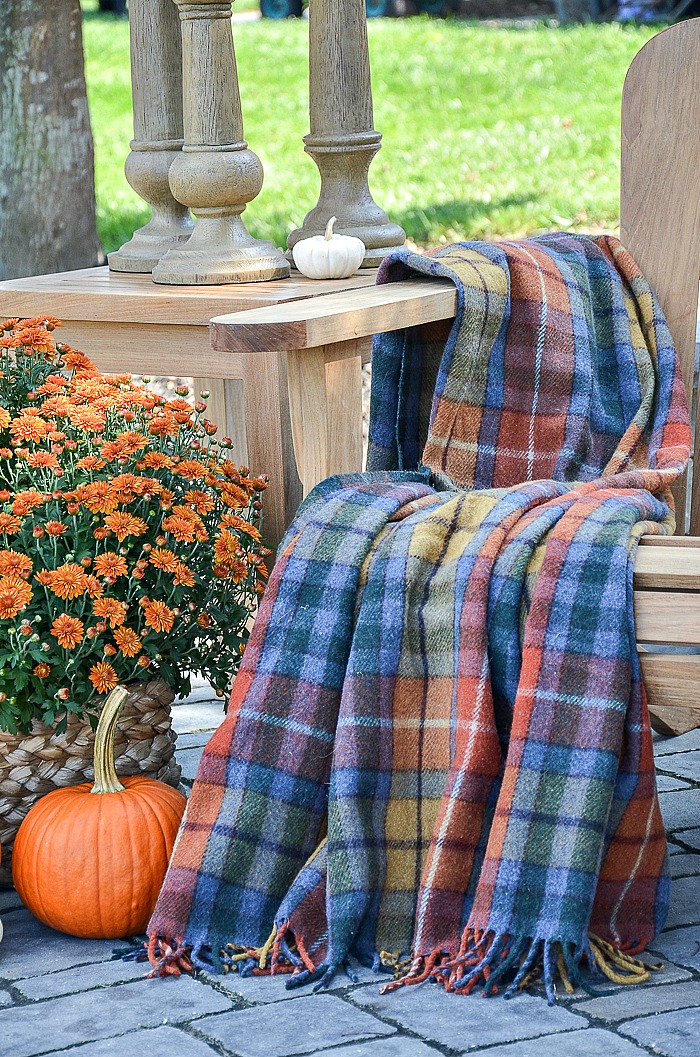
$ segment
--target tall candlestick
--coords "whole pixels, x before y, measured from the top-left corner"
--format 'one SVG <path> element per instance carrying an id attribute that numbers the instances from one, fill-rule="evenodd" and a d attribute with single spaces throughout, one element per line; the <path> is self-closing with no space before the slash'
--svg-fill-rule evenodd
<path id="1" fill-rule="evenodd" d="M 368 185 L 368 169 L 381 144 L 381 136 L 373 127 L 373 112 L 365 6 L 365 0 L 313 0 L 309 7 L 310 133 L 304 138 L 305 148 L 320 170 L 321 186 L 318 204 L 307 215 L 301 228 L 294 230 L 287 241 L 290 249 L 302 238 L 323 233 L 330 216 L 337 216 L 336 232 L 361 238 L 367 249 L 363 266 L 376 266 L 391 250 L 405 243 L 405 234 L 401 227 L 390 222 L 386 214 L 374 201 Z"/>
<path id="2" fill-rule="evenodd" d="M 171 249 L 153 271 L 153 281 L 168 284 L 209 284 L 259 281 L 288 277 L 290 270 L 284 255 L 270 242 L 253 239 L 240 217 L 248 202 L 257 196 L 263 184 L 262 164 L 243 139 L 243 125 L 231 24 L 231 0 L 174 0 L 178 7 L 182 34 L 183 64 L 184 147 L 170 169 L 170 186 L 175 199 L 191 208 L 196 218 L 194 232 L 186 244 Z"/>
<path id="3" fill-rule="evenodd" d="M 135 232 L 131 240 L 107 257 L 110 268 L 117 271 L 150 272 L 170 248 L 187 240 L 192 232 L 193 225 L 188 209 L 173 198 L 168 179 L 169 167 L 181 151 L 183 140 L 181 36 L 177 12 L 171 0 L 130 0 L 130 45 L 133 104 L 134 138 L 125 166 L 127 182 L 152 207 L 152 220 Z"/>

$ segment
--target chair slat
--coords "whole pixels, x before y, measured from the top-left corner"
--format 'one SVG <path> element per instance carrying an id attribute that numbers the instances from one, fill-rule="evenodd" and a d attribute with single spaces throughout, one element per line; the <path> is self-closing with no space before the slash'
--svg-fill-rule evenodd
<path id="1" fill-rule="evenodd" d="M 673 545 L 673 536 L 668 540 L 672 545 L 664 547 L 642 546 L 637 551 L 634 573 L 634 588 L 669 589 L 680 591 L 700 591 L 700 538 L 686 537 L 682 546 Z M 698 618 L 700 623 L 700 596 L 697 597 Z"/>
<path id="2" fill-rule="evenodd" d="M 654 729 L 663 734 L 681 734 L 698 726 L 700 721 L 700 655 L 677 655 L 642 653 L 640 659 Z"/>
<path id="3" fill-rule="evenodd" d="M 643 643 L 676 644 L 700 646 L 700 596 L 695 592 L 685 592 L 645 590 L 635 591 L 634 600 L 637 640 Z"/>

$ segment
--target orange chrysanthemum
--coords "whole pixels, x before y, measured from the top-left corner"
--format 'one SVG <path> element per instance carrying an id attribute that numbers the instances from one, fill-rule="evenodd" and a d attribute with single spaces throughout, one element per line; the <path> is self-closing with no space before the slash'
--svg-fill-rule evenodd
<path id="1" fill-rule="evenodd" d="M 174 573 L 179 568 L 180 561 L 173 551 L 165 548 L 152 550 L 149 560 L 153 566 L 165 572 Z"/>
<path id="2" fill-rule="evenodd" d="M 241 487 L 227 481 L 222 487 L 221 496 L 222 501 L 228 506 L 237 509 L 245 508 L 248 504 L 250 498 L 247 492 Z"/>
<path id="3" fill-rule="evenodd" d="M 98 693 L 103 694 L 111 692 L 118 684 L 118 679 L 117 674 L 112 665 L 106 662 L 99 662 L 90 669 L 89 678 Z"/>
<path id="4" fill-rule="evenodd" d="M 93 568 L 96 575 L 100 577 L 117 577 L 128 574 L 128 567 L 126 561 L 122 556 L 112 552 L 106 552 L 96 556 L 94 561 Z"/>
<path id="5" fill-rule="evenodd" d="M 47 678 L 50 674 L 51 670 L 49 665 L 45 662 L 41 662 L 35 666 L 33 670 L 33 674 L 39 678 L 43 679 Z"/>
<path id="6" fill-rule="evenodd" d="M 13 619 L 31 599 L 33 595 L 32 589 L 26 581 L 19 576 L 11 574 L 0 578 L 0 619 Z"/>
<path id="7" fill-rule="evenodd" d="M 68 650 L 73 649 L 82 641 L 84 633 L 84 626 L 82 621 L 66 614 L 62 614 L 53 621 L 51 628 L 51 634 L 58 640 L 58 644 L 63 648 Z"/>
<path id="8" fill-rule="evenodd" d="M 93 604 L 93 611 L 96 616 L 101 617 L 109 621 L 110 626 L 112 629 L 122 626 L 125 620 L 125 612 L 122 603 L 116 599 L 111 597 L 96 598 Z"/>
<path id="9" fill-rule="evenodd" d="M 104 428 L 106 419 L 104 413 L 92 407 L 78 406 L 72 405 L 68 410 L 68 417 L 73 425 L 88 432 L 101 433 Z"/>
<path id="10" fill-rule="evenodd" d="M 177 436 L 180 427 L 172 414 L 157 414 L 148 424 L 149 433 L 162 437 L 171 436 Z"/>
<path id="11" fill-rule="evenodd" d="M 105 459 L 111 460 L 132 455 L 147 445 L 149 441 L 147 437 L 141 433 L 136 431 L 127 431 L 115 440 L 105 443 L 101 449 L 101 453 Z"/>
<path id="12" fill-rule="evenodd" d="M 179 542 L 193 542 L 196 534 L 196 528 L 192 522 L 184 518 L 176 516 L 169 516 L 163 520 L 162 525 L 163 529 L 172 534 L 175 539 Z"/>
<path id="13" fill-rule="evenodd" d="M 172 459 L 166 454 L 159 452 L 147 452 L 141 461 L 144 466 L 156 469 L 164 468 L 168 468 L 172 466 Z"/>
<path id="14" fill-rule="evenodd" d="M 66 367 L 71 370 L 80 370 L 89 371 L 96 374 L 97 369 L 94 363 L 85 355 L 67 346 L 63 346 L 62 359 Z"/>
<path id="15" fill-rule="evenodd" d="M 47 533 L 52 536 L 58 536 L 67 531 L 67 526 L 60 521 L 53 520 L 46 522 L 44 527 Z"/>
<path id="16" fill-rule="evenodd" d="M 150 627 L 157 632 L 169 632 L 172 628 L 174 621 L 175 614 L 166 604 L 159 600 L 148 600 L 143 606 L 146 625 Z"/>
<path id="17" fill-rule="evenodd" d="M 30 466 L 37 468 L 42 468 L 51 470 L 57 473 L 63 473 L 62 469 L 56 455 L 52 453 L 44 451 L 38 451 L 31 454 L 27 457 L 27 461 Z"/>
<path id="18" fill-rule="evenodd" d="M 46 353 L 51 352 L 55 349 L 55 344 L 49 333 L 44 327 L 39 325 L 29 326 L 25 323 L 24 328 L 18 331 L 16 335 L 17 340 L 24 346 L 33 348 L 37 351 Z M 33 321 L 25 321 L 28 323 Z"/>
<path id="19" fill-rule="evenodd" d="M 106 464 L 105 460 L 91 454 L 80 459 L 75 464 L 77 468 L 92 471 L 97 471 L 103 468 Z"/>
<path id="20" fill-rule="evenodd" d="M 85 485 L 81 485 L 74 490 L 72 498 L 86 506 L 93 513 L 110 513 L 117 509 L 118 499 L 114 493 L 110 482 L 104 481 L 96 481 Z"/>
<path id="21" fill-rule="evenodd" d="M 215 543 L 214 554 L 216 563 L 228 567 L 244 553 L 239 540 L 232 530 L 225 528 L 221 532 Z"/>
<path id="22" fill-rule="evenodd" d="M 46 501 L 46 494 L 33 489 L 16 492 L 11 508 L 13 513 L 20 516 L 23 516 L 29 513 L 38 506 L 43 505 Z"/>
<path id="23" fill-rule="evenodd" d="M 9 412 L 4 407 L 0 407 L 0 429 L 6 429 L 11 421 L 11 416 Z"/>
<path id="24" fill-rule="evenodd" d="M 22 523 L 20 519 L 14 515 L 3 512 L 0 512 L 0 534 L 9 535 L 17 533 L 21 528 Z"/>
<path id="25" fill-rule="evenodd" d="M 184 563 L 180 562 L 174 574 L 174 585 L 181 586 L 194 587 L 196 583 L 194 575 L 189 567 Z"/>
<path id="26" fill-rule="evenodd" d="M 27 579 L 32 571 L 32 561 L 27 555 L 10 549 L 0 550 L 0 576 L 16 576 L 22 579 Z"/>
<path id="27" fill-rule="evenodd" d="M 37 579 L 44 583 L 59 597 L 64 600 L 77 598 L 85 592 L 87 587 L 87 576 L 79 564 L 71 562 L 63 564 L 53 571 L 49 571 L 47 575 L 38 574 Z"/>
<path id="28" fill-rule="evenodd" d="M 257 542 L 260 542 L 261 536 L 257 528 L 244 519 L 233 513 L 227 512 L 222 517 L 220 522 L 221 526 L 240 531 L 244 533 Z"/>
<path id="29" fill-rule="evenodd" d="M 104 586 L 98 579 L 96 576 L 89 574 L 86 577 L 86 590 L 90 598 L 93 599 L 101 597 L 104 592 Z"/>
<path id="30" fill-rule="evenodd" d="M 126 657 L 135 657 L 141 652 L 141 639 L 132 629 L 121 627 L 115 630 L 114 635 L 115 640 L 121 651 Z"/>
<path id="31" fill-rule="evenodd" d="M 177 466 L 173 468 L 173 472 L 182 477 L 188 480 L 200 480 L 206 476 L 206 468 L 200 462 L 195 459 L 182 460 Z"/>
<path id="32" fill-rule="evenodd" d="M 189 505 L 193 507 L 196 512 L 200 515 L 205 515 L 211 511 L 214 506 L 214 502 L 210 495 L 200 490 L 192 489 L 186 491 L 184 498 Z"/>
<path id="33" fill-rule="evenodd" d="M 145 521 L 139 518 L 125 512 L 115 512 L 105 518 L 105 525 L 116 535 L 117 539 L 121 542 L 129 536 L 139 536 L 146 532 L 148 527 Z"/>
<path id="34" fill-rule="evenodd" d="M 12 421 L 10 428 L 11 435 L 17 440 L 34 443 L 41 442 L 50 430 L 50 426 L 39 416 L 26 411 L 22 413 Z"/>

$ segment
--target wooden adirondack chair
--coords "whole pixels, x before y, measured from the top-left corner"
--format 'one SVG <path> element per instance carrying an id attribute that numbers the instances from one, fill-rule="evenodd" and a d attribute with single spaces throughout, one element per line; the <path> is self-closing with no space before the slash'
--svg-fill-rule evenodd
<path id="1" fill-rule="evenodd" d="M 420 324 L 447 331 L 456 309 L 456 294 L 449 281 L 413 280 L 390 285 L 345 291 L 215 318 L 211 324 L 212 346 L 223 354 L 255 357 L 257 386 L 262 390 L 288 384 L 290 419 L 297 469 L 305 494 L 328 474 L 361 469 L 361 363 L 369 359 L 372 334 Z M 621 238 L 655 288 L 676 342 L 689 396 L 696 390 L 695 344 L 700 266 L 700 18 L 669 28 L 648 42 L 632 62 L 623 88 L 622 117 Z M 684 480 L 676 490 L 678 535 L 672 539 L 646 538 L 639 549 L 635 569 L 635 601 L 638 641 L 654 724 L 660 731 L 678 733 L 700 725 L 700 469 L 692 486 Z M 700 466 L 700 431 L 695 431 L 695 463 Z M 290 502 L 287 519 L 294 513 Z"/>

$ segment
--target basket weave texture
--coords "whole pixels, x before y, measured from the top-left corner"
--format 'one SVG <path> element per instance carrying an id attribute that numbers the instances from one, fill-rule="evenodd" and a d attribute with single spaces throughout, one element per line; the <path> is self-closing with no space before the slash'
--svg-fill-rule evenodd
<path id="1" fill-rule="evenodd" d="M 58 736 L 35 720 L 31 733 L 14 735 L 0 731 L 0 839 L 4 866 L 20 824 L 36 800 L 57 788 L 93 781 L 93 761 L 94 734 L 87 719 L 69 716 L 66 732 Z M 176 734 L 172 728 L 170 707 L 174 697 L 173 691 L 160 679 L 127 687 L 130 691 L 119 720 L 115 743 L 116 770 L 119 776 L 144 775 L 178 787 L 181 770 L 174 757 Z"/>

